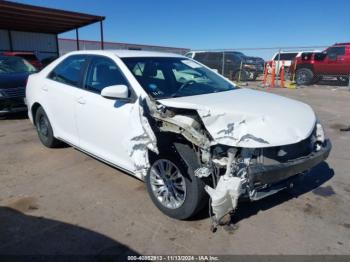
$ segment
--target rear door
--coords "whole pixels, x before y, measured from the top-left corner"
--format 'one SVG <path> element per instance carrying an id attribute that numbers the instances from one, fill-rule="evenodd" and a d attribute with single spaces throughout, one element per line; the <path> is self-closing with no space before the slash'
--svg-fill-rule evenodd
<path id="1" fill-rule="evenodd" d="M 78 130 L 80 141 L 80 147 L 84 150 L 100 158 L 113 164 L 128 170 L 134 170 L 134 165 L 125 147 L 125 143 L 131 144 L 127 141 L 131 128 L 131 122 L 137 123 L 138 119 L 130 119 L 130 112 L 134 102 L 105 98 L 101 96 L 102 89 L 108 86 L 117 85 L 126 85 L 130 88 L 129 84 L 116 63 L 110 58 L 103 56 L 93 56 L 90 62 L 84 78 L 84 87 L 79 93 L 77 99 L 76 117 Z"/>
<path id="2" fill-rule="evenodd" d="M 46 79 L 41 88 L 41 89 L 44 94 L 47 105 L 43 106 L 46 111 L 54 129 L 55 136 L 79 147 L 79 141 L 75 119 L 75 112 L 78 92 L 81 84 L 83 72 L 87 63 L 88 57 L 84 55 L 72 55 L 65 59 L 53 69 Z"/>

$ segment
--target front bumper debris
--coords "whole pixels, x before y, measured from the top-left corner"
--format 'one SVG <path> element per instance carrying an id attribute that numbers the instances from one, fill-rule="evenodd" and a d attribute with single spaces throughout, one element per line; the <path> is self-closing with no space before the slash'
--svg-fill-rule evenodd
<path id="1" fill-rule="evenodd" d="M 295 175 L 303 172 L 317 165 L 326 159 L 329 155 L 332 146 L 330 140 L 325 140 L 324 145 L 319 151 L 310 153 L 309 155 L 292 160 L 285 163 L 281 163 L 273 165 L 253 164 L 248 167 L 248 171 L 250 186 L 253 186 L 257 184 L 261 185 L 266 184 L 273 184 L 287 179 Z"/>

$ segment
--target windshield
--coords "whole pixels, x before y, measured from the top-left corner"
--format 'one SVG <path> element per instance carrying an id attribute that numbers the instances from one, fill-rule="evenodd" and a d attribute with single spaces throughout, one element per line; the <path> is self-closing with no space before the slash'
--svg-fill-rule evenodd
<path id="1" fill-rule="evenodd" d="M 207 94 L 232 90 L 236 89 L 236 87 L 228 81 L 219 76 L 211 70 L 204 67 L 192 60 L 184 58 L 160 57 L 133 57 L 131 58 L 122 58 L 123 61 L 147 93 L 154 98 L 159 99 Z"/>
<path id="2" fill-rule="evenodd" d="M 29 72 L 27 73 L 36 72 L 36 69 L 30 63 L 23 59 L 19 57 L 11 56 L 0 56 L 0 74 L 9 73 L 22 73 Z"/>

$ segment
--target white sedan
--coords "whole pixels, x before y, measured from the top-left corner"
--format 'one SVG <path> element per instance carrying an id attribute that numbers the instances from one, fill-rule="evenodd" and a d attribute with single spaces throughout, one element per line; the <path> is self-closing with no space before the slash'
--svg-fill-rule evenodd
<path id="1" fill-rule="evenodd" d="M 205 66 L 189 58 L 180 55 L 152 52 L 120 51 L 76 51 L 61 57 L 38 73 L 30 76 L 27 85 L 26 94 L 29 116 L 36 128 L 41 142 L 48 147 L 54 147 L 63 141 L 88 154 L 145 181 L 152 201 L 164 214 L 179 219 L 186 219 L 194 215 L 211 200 L 211 209 L 217 224 L 226 215 L 235 209 L 239 198 L 244 197 L 257 200 L 277 192 L 289 186 L 297 175 L 311 168 L 326 159 L 331 149 L 330 141 L 324 137 L 323 129 L 309 105 L 272 94 L 240 88 Z"/>

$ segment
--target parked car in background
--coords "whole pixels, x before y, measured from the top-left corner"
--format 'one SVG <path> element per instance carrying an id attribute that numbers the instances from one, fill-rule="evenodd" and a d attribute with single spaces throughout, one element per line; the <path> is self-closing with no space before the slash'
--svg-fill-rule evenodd
<path id="1" fill-rule="evenodd" d="M 37 70 L 41 70 L 43 68 L 43 64 L 41 62 L 35 54 L 36 53 L 30 52 L 4 52 L 3 55 L 8 56 L 13 56 L 20 57 L 24 59 L 34 66 Z"/>
<path id="2" fill-rule="evenodd" d="M 27 80 L 29 75 L 38 71 L 32 65 L 21 57 L 13 56 L 8 56 L 0 55 L 0 115 L 5 115 L 11 113 L 23 111 L 28 110 L 24 102 L 25 92 L 25 88 Z"/>
<path id="3" fill-rule="evenodd" d="M 29 118 L 35 126 L 40 140 L 46 147 L 54 147 L 63 141 L 146 182 L 149 195 L 154 204 L 165 214 L 176 219 L 187 219 L 195 215 L 207 204 L 210 196 L 215 223 L 219 223 L 224 216 L 236 209 L 238 199 L 243 196 L 254 201 L 271 195 L 292 185 L 294 179 L 301 173 L 320 163 L 327 158 L 332 144 L 325 137 L 323 129 L 311 107 L 301 102 L 272 94 L 237 87 L 230 81 L 199 62 L 180 55 L 154 52 L 119 50 L 115 51 L 78 51 L 62 56 L 39 72 L 29 77 L 26 94 Z"/>
<path id="4" fill-rule="evenodd" d="M 42 66 L 43 67 L 44 67 L 48 65 L 56 59 L 57 59 L 57 56 L 50 56 L 52 57 L 47 57 L 41 60 Z"/>
<path id="5" fill-rule="evenodd" d="M 263 71 L 263 65 L 259 62 L 252 58 L 247 56 L 240 52 L 236 51 L 191 51 L 184 56 L 194 59 L 215 70 L 219 73 L 231 80 L 237 80 L 239 79 L 243 81 L 250 80 L 254 80 L 258 77 L 259 73 Z M 242 63 L 242 71 L 240 69 Z"/>
<path id="6" fill-rule="evenodd" d="M 298 85 L 309 85 L 318 81 L 324 76 L 331 76 L 335 77 L 340 81 L 346 84 L 349 80 L 350 70 L 350 43 L 338 43 L 328 48 L 322 52 L 313 52 L 305 53 L 297 57 L 293 62 L 290 69 L 291 74 L 295 73 L 294 72 L 294 68 L 296 68 L 295 75 L 295 80 Z"/>
<path id="7" fill-rule="evenodd" d="M 292 63 L 296 56 L 300 55 L 303 52 L 299 51 L 295 51 L 291 52 L 285 51 L 280 51 L 282 52 L 278 52 L 273 55 L 270 61 L 268 61 L 267 66 L 268 73 L 270 74 L 272 73 L 272 69 L 273 61 L 275 64 L 275 74 L 278 75 L 280 74 L 282 66 L 282 61 L 284 61 L 285 72 L 286 71 L 287 72 Z"/>

